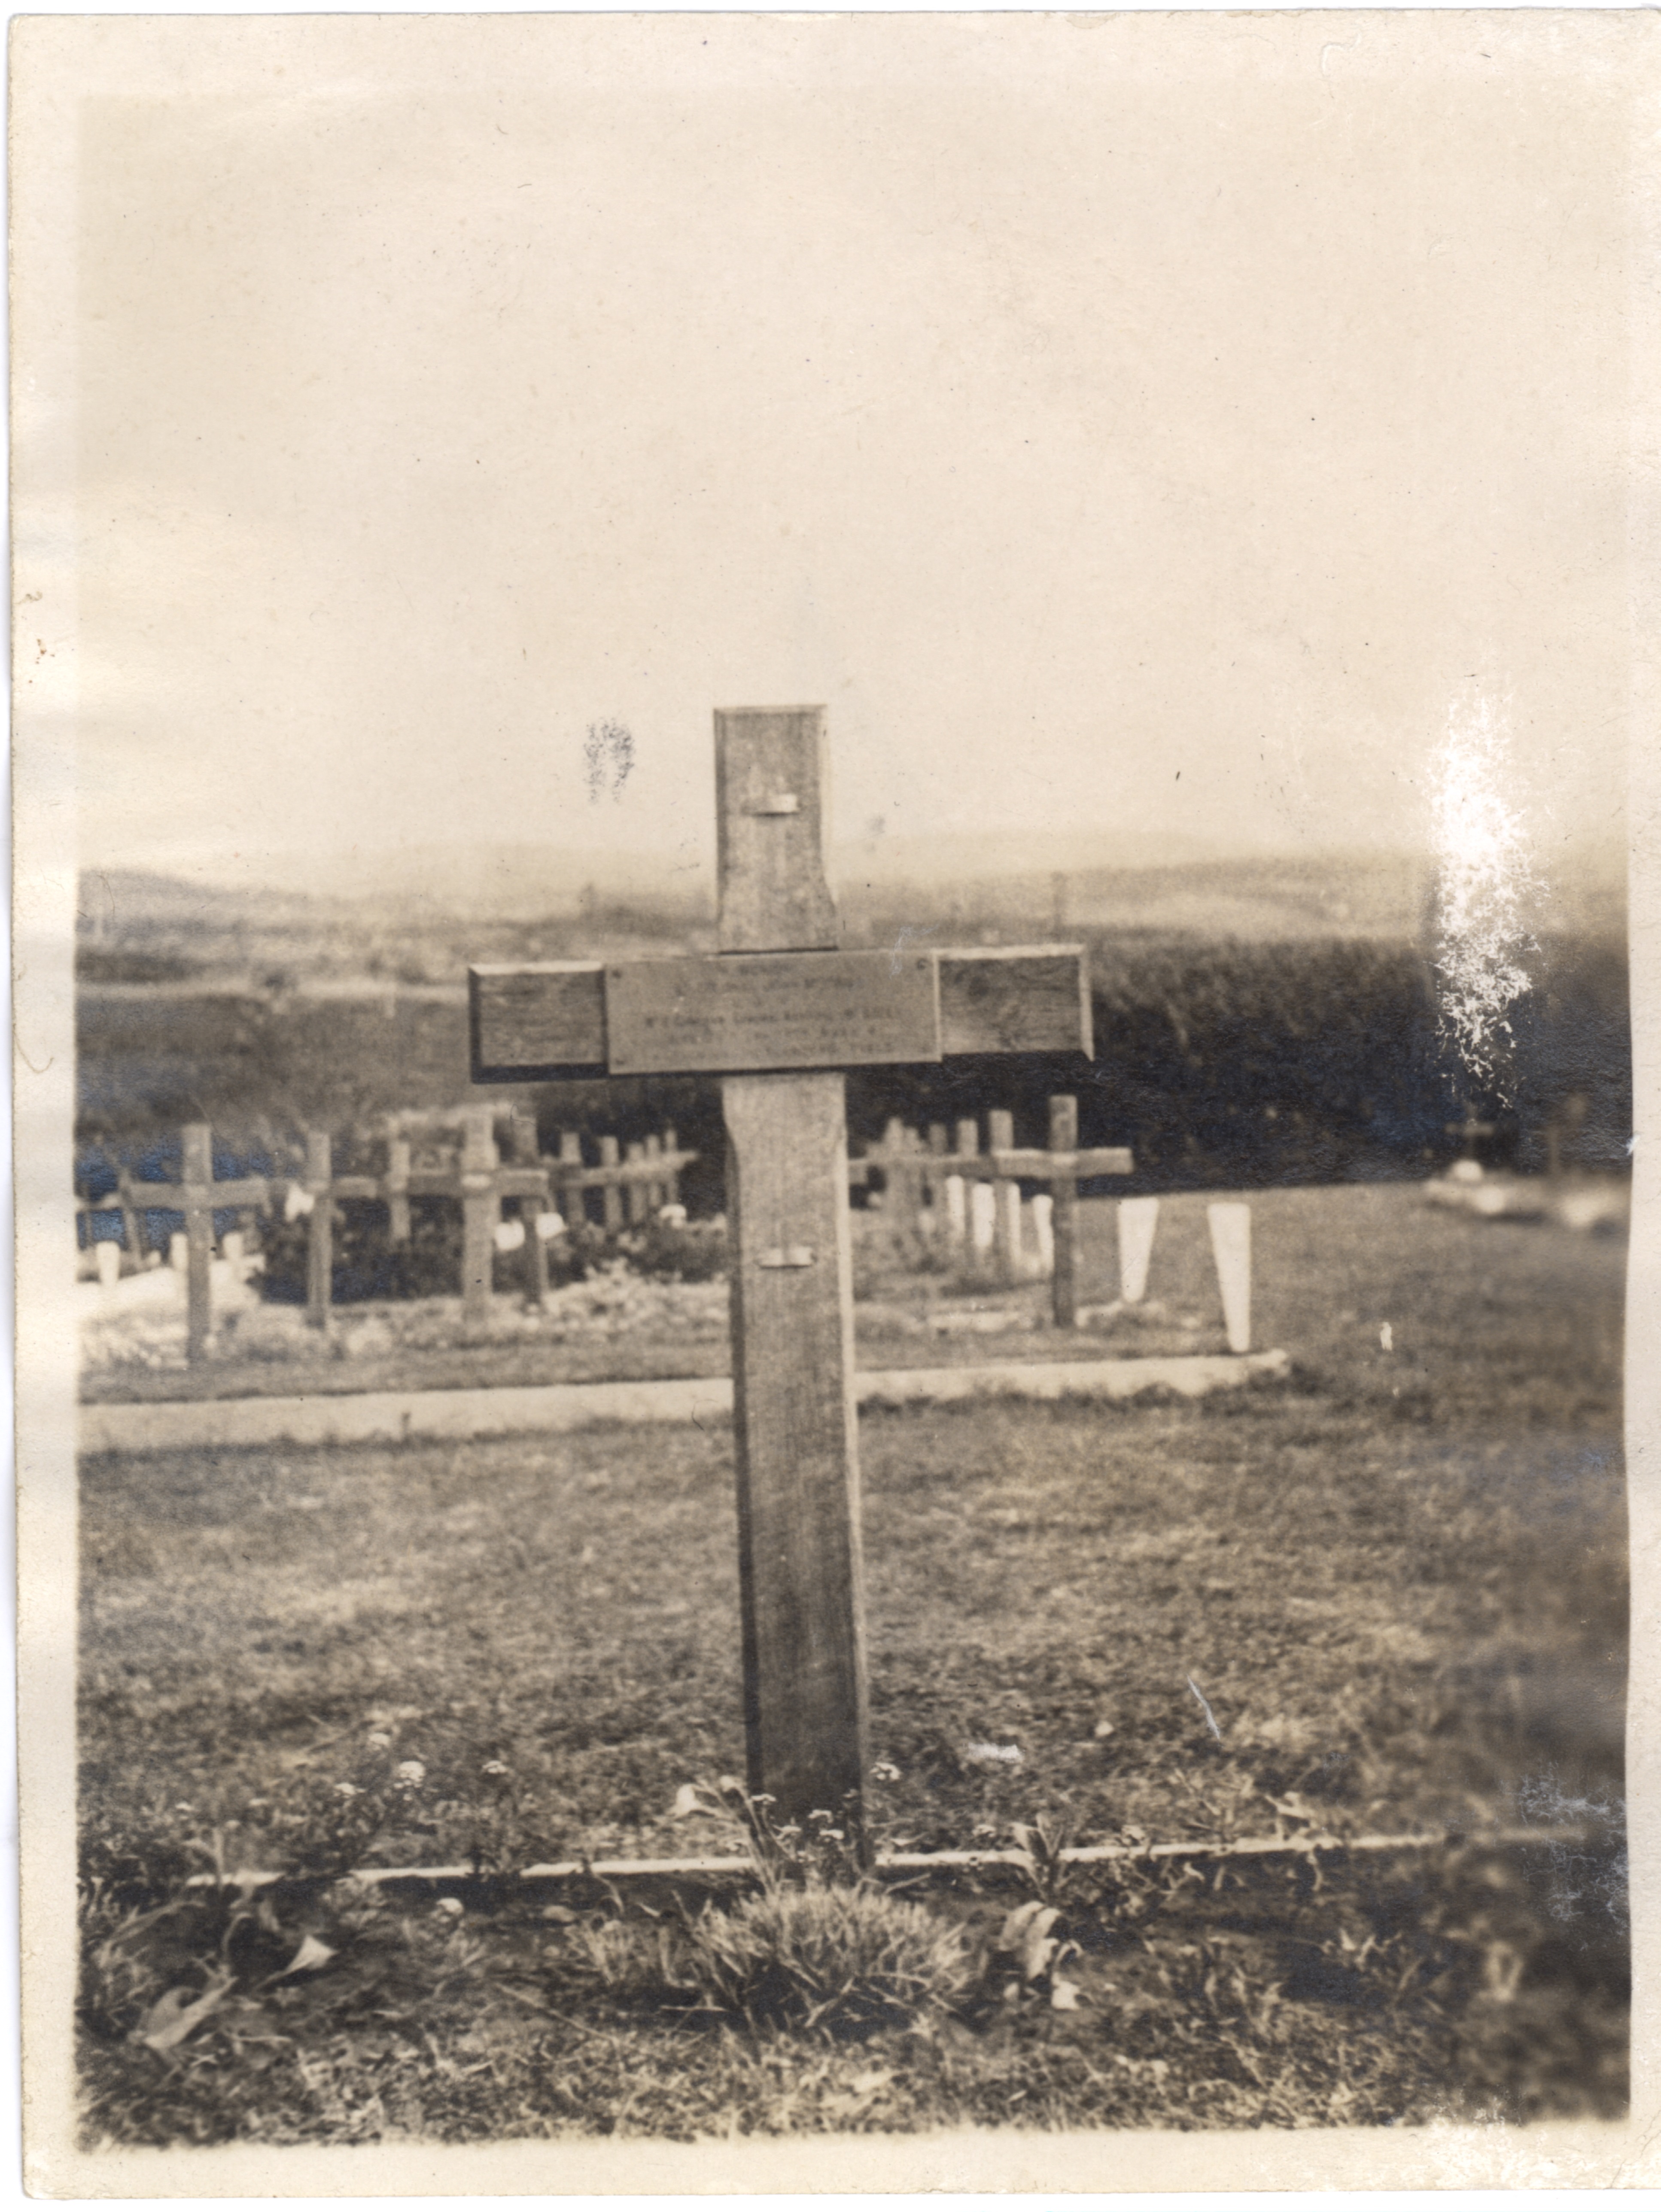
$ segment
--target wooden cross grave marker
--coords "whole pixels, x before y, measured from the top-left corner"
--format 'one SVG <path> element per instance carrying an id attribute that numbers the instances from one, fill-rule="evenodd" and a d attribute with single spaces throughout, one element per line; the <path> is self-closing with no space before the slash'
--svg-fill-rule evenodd
<path id="1" fill-rule="evenodd" d="M 818 1808 L 861 1818 L 867 1732 L 844 1068 L 862 1065 L 936 1062 L 951 1054 L 1092 1050 L 1089 999 L 1080 947 L 844 951 L 824 866 L 825 713 L 818 707 L 715 713 L 720 950 L 715 956 L 470 969 L 473 1080 L 496 1084 L 599 1074 L 719 1073 L 725 1121 L 745 1703 L 750 1789 L 772 1797 L 776 1818 L 797 1820 Z"/>
<path id="2" fill-rule="evenodd" d="M 204 1357 L 211 1328 L 210 1273 L 215 1214 L 217 1211 L 270 1206 L 268 1179 L 259 1176 L 215 1182 L 210 1124 L 201 1123 L 186 1125 L 182 1133 L 181 1182 L 177 1190 L 187 1238 L 186 1295 L 187 1300 L 186 1358 L 192 1363 Z"/>
<path id="3" fill-rule="evenodd" d="M 1485 1121 L 1478 1118 L 1474 1106 L 1466 1102 L 1463 1106 L 1464 1117 L 1462 1122 L 1445 1124 L 1445 1133 L 1462 1138 L 1464 1141 L 1463 1160 L 1475 1160 L 1476 1156 L 1476 1142 L 1479 1138 L 1492 1137 L 1496 1133 L 1496 1125 L 1491 1121 Z"/>

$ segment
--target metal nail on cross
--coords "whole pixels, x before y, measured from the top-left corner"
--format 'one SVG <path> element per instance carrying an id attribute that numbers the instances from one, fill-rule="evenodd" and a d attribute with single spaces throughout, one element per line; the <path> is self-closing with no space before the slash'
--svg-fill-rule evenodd
<path id="1" fill-rule="evenodd" d="M 861 1805 L 867 1735 L 844 1069 L 859 1065 L 935 1062 L 954 1054 L 1092 1050 L 1085 956 L 1076 945 L 904 953 L 838 950 L 839 922 L 824 871 L 825 714 L 821 707 L 731 710 L 715 714 L 720 952 L 712 956 L 470 969 L 473 1079 L 491 1084 L 605 1073 L 719 1073 L 725 1115 L 745 1700 L 750 1789 L 771 1796 L 778 1819 Z"/>

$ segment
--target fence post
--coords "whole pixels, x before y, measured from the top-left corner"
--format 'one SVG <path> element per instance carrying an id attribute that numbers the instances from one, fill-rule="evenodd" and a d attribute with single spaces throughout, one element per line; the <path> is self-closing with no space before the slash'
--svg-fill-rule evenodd
<path id="1" fill-rule="evenodd" d="M 493 1179 L 498 1162 L 492 1129 L 492 1111 L 488 1105 L 470 1106 L 464 1118 L 459 1180 L 461 1188 L 463 1219 L 462 1294 L 464 1322 L 477 1324 L 488 1319 L 491 1310 L 495 1226 L 501 1209 Z"/>
<path id="2" fill-rule="evenodd" d="M 665 1203 L 672 1206 L 679 1204 L 679 1170 L 672 1167 L 667 1172 L 663 1188 L 665 1194 Z M 672 1127 L 666 1127 L 662 1141 L 665 1153 L 672 1158 L 679 1151 L 677 1133 Z"/>
<path id="3" fill-rule="evenodd" d="M 313 1327 L 327 1329 L 332 1300 L 333 1255 L 332 1240 L 333 1224 L 332 1139 L 327 1132 L 308 1131 L 304 1188 L 313 1201 L 307 1217 L 307 1322 Z"/>
<path id="4" fill-rule="evenodd" d="M 186 1124 L 182 1133 L 181 1184 L 187 1244 L 186 1271 L 186 1359 L 192 1364 L 204 1356 L 211 1326 L 210 1270 L 213 1237 L 211 1129 L 208 1123 Z"/>
<path id="5" fill-rule="evenodd" d="M 1052 1311 L 1056 1327 L 1072 1330 L 1077 1324 L 1077 1278 L 1078 1188 L 1074 1176 L 1052 1175 L 1049 1184 L 1053 1203 L 1051 1220 L 1054 1251 L 1052 1285 Z M 1057 1096 L 1050 1098 L 1048 1148 L 1053 1152 L 1076 1153 L 1078 1147 L 1078 1118 L 1076 1097 Z"/>

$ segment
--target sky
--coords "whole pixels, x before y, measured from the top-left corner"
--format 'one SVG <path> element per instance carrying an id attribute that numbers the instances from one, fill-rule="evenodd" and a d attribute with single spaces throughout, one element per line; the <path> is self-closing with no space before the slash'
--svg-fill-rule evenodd
<path id="1" fill-rule="evenodd" d="M 712 708 L 814 701 L 829 706 L 837 837 L 1100 832 L 1104 845 L 1189 839 L 1228 852 L 1425 844 L 1449 726 L 1497 715 L 1507 787 L 1542 846 L 1619 837 L 1628 706 L 1628 143 L 1618 18 L 1375 17 L 400 19 L 193 25 L 195 69 L 161 30 L 126 53 L 114 28 L 80 105 L 75 250 L 78 785 L 81 862 L 277 882 L 301 854 L 496 840 L 706 857 L 713 847 Z M 634 740 L 627 784 L 590 801 L 584 738 L 608 721 Z"/>

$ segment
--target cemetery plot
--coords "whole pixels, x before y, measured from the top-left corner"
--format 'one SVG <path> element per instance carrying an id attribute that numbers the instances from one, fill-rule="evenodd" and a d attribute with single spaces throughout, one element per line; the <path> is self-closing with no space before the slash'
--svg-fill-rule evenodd
<path id="1" fill-rule="evenodd" d="M 1311 1344 L 1302 1389 L 1193 1407 L 909 1413 L 863 1420 L 873 1820 L 879 1847 L 1008 1844 L 1017 1824 L 1066 1820 L 1075 1840 L 1322 1828 L 1335 1834 L 1620 1815 L 1625 1532 L 1619 1444 L 1621 1245 L 1428 1214 L 1404 1190 L 1281 1193 L 1279 1310 Z M 623 2128 L 921 2126 L 969 2118 L 1061 2124 L 1262 2124 L 1616 2108 L 1622 2043 L 1619 1871 L 1595 1851 L 1463 1866 L 1432 1859 L 1376 1878 L 1334 1866 L 1316 1897 L 1295 1862 L 1256 1887 L 1174 1896 L 1148 1932 L 1088 1885 L 1059 1899 L 1076 2008 L 1004 1956 L 986 2002 L 958 1990 L 926 2037 L 877 2028 L 861 2040 L 691 2033 L 648 1985 L 633 1930 L 598 1892 L 515 1912 L 472 1892 L 453 1949 L 453 1917 L 400 1899 L 381 1939 L 367 1906 L 330 1905 L 326 1962 L 282 2000 L 204 2020 L 171 2070 L 112 2026 L 88 2039 L 100 2120 L 125 2141 L 259 2135 L 303 2110 L 307 2130 L 468 2134 Z M 731 1850 L 731 1835 L 673 1813 L 683 1788 L 737 1769 L 743 1752 L 728 1435 L 686 1430 L 383 1450 L 218 1453 L 92 1462 L 83 1486 L 82 1794 L 88 1870 L 167 1881 L 202 1863 L 196 1843 L 219 1826 L 232 1859 L 294 1868 L 328 1857 L 504 1868 L 546 1858 Z M 940 1927 L 975 1926 L 991 1949 L 1022 1893 L 919 1892 Z M 1545 1893 L 1578 1893 L 1572 1976 Z M 484 2040 L 499 2071 L 472 2103 L 458 2089 Z M 1208 1263 L 1202 1200 L 1191 1225 L 1196 1267 Z"/>

